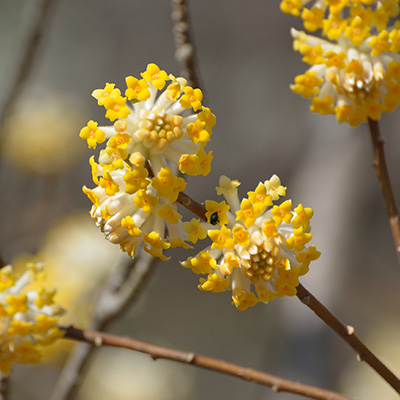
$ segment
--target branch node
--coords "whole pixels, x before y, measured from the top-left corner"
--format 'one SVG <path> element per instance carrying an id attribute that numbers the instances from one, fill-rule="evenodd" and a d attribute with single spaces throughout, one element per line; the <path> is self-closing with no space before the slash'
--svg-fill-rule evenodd
<path id="1" fill-rule="evenodd" d="M 186 353 L 185 357 L 185 361 L 188 363 L 192 363 L 194 361 L 195 357 L 195 353 L 191 352 L 187 353 Z"/>
<path id="2" fill-rule="evenodd" d="M 311 296 L 309 295 L 307 295 L 303 297 L 302 296 L 301 300 L 304 304 L 309 305 L 311 302 Z"/>
<path id="3" fill-rule="evenodd" d="M 271 390 L 274 392 L 278 393 L 279 391 L 279 386 L 276 384 L 275 384 L 271 386 Z"/>
<path id="4" fill-rule="evenodd" d="M 350 325 L 347 325 L 346 330 L 347 328 L 347 333 L 349 336 L 354 335 L 355 331 L 354 327 Z"/>
<path id="5" fill-rule="evenodd" d="M 96 336 L 94 339 L 94 343 L 96 347 L 101 347 L 103 343 L 103 340 L 101 336 Z"/>

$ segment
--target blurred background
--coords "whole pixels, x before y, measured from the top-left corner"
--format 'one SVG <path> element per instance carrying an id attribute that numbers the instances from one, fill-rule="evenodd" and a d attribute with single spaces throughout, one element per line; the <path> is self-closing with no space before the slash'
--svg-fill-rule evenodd
<path id="1" fill-rule="evenodd" d="M 400 332 L 399 301 L 400 271 L 378 182 L 373 166 L 368 129 L 365 123 L 356 128 L 338 124 L 333 116 L 324 117 L 309 111 L 310 102 L 291 92 L 288 85 L 307 68 L 292 48 L 290 27 L 301 28 L 298 20 L 279 11 L 279 1 L 190 1 L 190 12 L 206 106 L 218 117 L 208 149 L 214 152 L 212 171 L 207 177 L 189 177 L 186 192 L 200 202 L 217 198 L 215 189 L 222 174 L 242 182 L 239 192 L 243 197 L 260 182 L 277 174 L 287 188 L 287 198 L 314 209 L 312 224 L 313 242 L 323 254 L 301 282 L 344 322 L 354 326 L 359 337 L 391 367 L 400 374 Z M 88 159 L 93 153 L 77 135 L 90 118 L 104 124 L 104 111 L 89 94 L 110 81 L 123 89 L 125 75 L 138 76 L 150 61 L 176 76 L 180 74 L 174 55 L 170 2 L 163 0 L 57 0 L 52 10 L 31 78 L 23 91 L 14 114 L 6 124 L 0 163 L 0 252 L 7 262 L 20 262 L 30 255 L 49 258 L 48 265 L 62 265 L 54 275 L 70 284 L 60 298 L 71 312 L 68 321 L 84 327 L 88 316 L 73 314 L 85 304 L 122 254 L 105 241 L 88 214 L 91 204 L 80 188 L 84 185 L 93 187 Z M 230 293 L 216 294 L 200 292 L 197 288 L 198 277 L 177 263 L 189 254 L 174 250 L 170 262 L 160 262 L 141 296 L 123 317 L 110 329 L 114 333 L 223 359 L 287 378 L 335 390 L 365 400 L 398 398 L 396 394 L 364 365 L 358 363 L 352 350 L 295 297 L 279 299 L 267 305 L 260 304 L 242 313 L 231 306 Z M 98 351 L 78 396 L 80 400 L 103 399 L 206 399 L 297 400 L 300 396 L 273 393 L 270 389 L 219 374 L 119 350 L 105 349 Z M 20 57 L 34 0 L 0 1 L 0 94 L 6 95 Z M 12 378 L 12 399 L 48 399 L 68 349 L 61 354 L 48 358 L 47 363 L 16 368 Z M 395 196 L 400 200 L 399 112 L 383 116 L 380 125 L 387 142 L 386 148 Z M 81 307 L 72 304 L 78 297 Z"/>

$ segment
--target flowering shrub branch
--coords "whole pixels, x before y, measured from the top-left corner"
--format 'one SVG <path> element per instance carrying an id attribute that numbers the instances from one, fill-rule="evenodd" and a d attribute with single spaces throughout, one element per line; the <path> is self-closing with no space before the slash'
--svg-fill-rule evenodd
<path id="1" fill-rule="evenodd" d="M 304 396 L 309 398 L 323 400 L 349 400 L 351 399 L 338 393 L 288 380 L 278 377 L 256 370 L 221 360 L 181 350 L 168 348 L 140 341 L 132 338 L 119 336 L 95 331 L 77 329 L 72 326 L 67 327 L 62 327 L 65 333 L 65 338 L 79 341 L 89 343 L 98 347 L 109 346 L 128 349 L 151 355 L 153 360 L 162 359 L 171 360 L 234 376 L 241 379 L 270 387 L 275 392 L 287 392 Z"/>
<path id="2" fill-rule="evenodd" d="M 355 334 L 355 331 L 353 327 L 349 325 L 346 326 L 342 323 L 316 298 L 305 288 L 300 283 L 297 287 L 297 297 L 307 306 L 326 324 L 348 343 L 357 353 L 357 359 L 360 361 L 364 361 L 369 365 L 391 386 L 400 394 L 400 380 L 365 346 Z"/>
<path id="3" fill-rule="evenodd" d="M 309 244 L 312 238 L 310 221 L 315 211 L 300 204 L 293 209 L 291 199 L 275 204 L 287 191 L 276 175 L 261 183 L 242 200 L 237 195 L 240 182 L 221 175 L 216 194 L 225 196 L 222 202 L 207 200 L 204 206 L 185 193 L 185 175 L 209 175 L 213 153 L 204 151 L 216 122 L 216 116 L 203 104 L 186 0 L 171 0 L 177 60 L 186 79 L 169 74 L 150 63 L 139 79 L 128 75 L 124 94 L 112 83 L 106 83 L 104 88 L 94 90 L 92 94 L 112 124 L 101 127 L 92 119 L 80 130 L 80 136 L 92 150 L 106 141 L 97 161 L 90 158 L 94 189 L 83 188 L 92 203 L 91 216 L 109 241 L 116 244 L 134 260 L 130 266 L 120 265 L 98 298 L 90 330 L 78 330 L 72 326 L 59 328 L 58 320 L 63 310 L 53 302 L 54 291 L 32 285 L 42 273 L 42 265 L 31 264 L 20 278 L 13 278 L 11 266 L 0 270 L 0 308 L 2 320 L 0 369 L 4 376 L 0 380 L 0 400 L 8 397 L 8 376 L 14 364 L 36 363 L 40 360 L 42 346 L 51 344 L 65 333 L 66 338 L 82 342 L 70 359 L 55 388 L 52 400 L 64 400 L 73 397 L 81 373 L 93 351 L 86 343 L 126 348 L 151 355 L 153 359 L 164 358 L 231 375 L 270 387 L 273 391 L 294 393 L 316 399 L 350 400 L 345 396 L 319 388 L 290 381 L 217 359 L 100 332 L 123 313 L 134 300 L 153 269 L 155 259 L 168 260 L 163 252 L 171 248 L 191 249 L 191 244 L 207 238 L 212 242 L 196 255 L 187 257 L 180 265 L 201 276 L 198 286 L 199 290 L 216 293 L 231 291 L 232 304 L 241 312 L 259 303 L 267 303 L 284 296 L 296 296 L 356 351 L 358 359 L 367 363 L 400 394 L 400 380 L 356 337 L 353 327 L 344 325 L 299 282 L 299 278 L 309 272 L 309 265 L 321 256 L 315 246 Z M 295 50 L 301 53 L 310 67 L 305 73 L 296 77 L 291 90 L 311 100 L 311 111 L 335 115 L 338 121 L 354 126 L 368 121 L 374 153 L 374 163 L 385 200 L 400 262 L 400 223 L 386 163 L 383 142 L 377 122 L 383 112 L 392 112 L 400 102 L 400 24 L 394 20 L 400 12 L 395 0 L 379 1 L 282 0 L 282 11 L 302 18 L 305 29 L 312 33 L 321 28 L 322 38 L 292 29 Z M 52 0 L 42 0 L 39 4 L 40 12 L 34 21 L 22 62 L 1 117 L 1 123 L 12 108 L 30 72 Z M 201 219 L 186 221 L 178 212 L 179 203 Z"/>

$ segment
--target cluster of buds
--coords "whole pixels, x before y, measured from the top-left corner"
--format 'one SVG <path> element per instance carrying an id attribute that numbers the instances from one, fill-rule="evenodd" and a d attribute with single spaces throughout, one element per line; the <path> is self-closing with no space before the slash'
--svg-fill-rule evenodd
<path id="1" fill-rule="evenodd" d="M 299 283 L 298 277 L 308 272 L 310 262 L 319 258 L 320 254 L 314 246 L 307 246 L 313 237 L 310 233 L 310 220 L 313 214 L 312 209 L 303 207 L 300 203 L 292 212 L 292 203 L 289 199 L 278 205 L 272 204 L 286 194 L 286 188 L 282 186 L 279 178 L 275 174 L 271 179 L 259 184 L 255 190 L 248 193 L 248 197 L 239 202 L 237 188 L 240 183 L 236 180 L 231 180 L 225 176 L 220 177 L 220 186 L 216 188 L 218 195 L 222 194 L 226 200 L 219 203 L 212 201 L 206 202 L 208 218 L 215 216 L 220 229 L 209 229 L 207 233 L 213 243 L 194 257 L 190 257 L 181 264 L 197 274 L 207 274 L 207 278 L 201 278 L 199 288 L 204 291 L 210 291 L 215 293 L 232 290 L 233 304 L 241 311 L 260 302 L 268 303 L 276 297 L 293 296 Z"/>
<path id="2" fill-rule="evenodd" d="M 43 263 L 30 263 L 19 278 L 14 277 L 13 269 L 10 265 L 0 268 L 0 370 L 3 375 L 8 374 L 14 364 L 36 363 L 40 361 L 42 348 L 53 343 L 57 339 L 63 336 L 63 332 L 57 327 L 59 317 L 64 313 L 63 309 L 54 303 L 55 290 L 47 289 L 38 283 L 43 277 Z"/>

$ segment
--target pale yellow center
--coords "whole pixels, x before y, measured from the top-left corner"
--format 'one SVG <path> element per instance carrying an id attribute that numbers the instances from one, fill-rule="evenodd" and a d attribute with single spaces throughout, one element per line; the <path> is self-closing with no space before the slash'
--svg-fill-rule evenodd
<path id="1" fill-rule="evenodd" d="M 161 108 L 155 108 L 151 110 L 144 110 L 141 116 L 142 118 L 139 124 L 139 129 L 136 133 L 137 139 L 142 141 L 147 148 L 151 148 L 155 147 L 161 151 L 167 148 L 168 144 L 182 137 L 183 131 L 181 127 L 183 123 L 183 117 L 176 115 L 171 115 L 167 113 Z"/>
<path id="2" fill-rule="evenodd" d="M 274 272 L 278 265 L 282 263 L 284 259 L 279 255 L 279 247 L 282 243 L 282 239 L 278 236 L 271 239 L 265 239 L 260 245 L 255 245 L 254 243 L 247 247 L 248 251 L 245 258 L 241 258 L 240 262 L 242 267 L 241 270 L 244 276 L 250 280 L 254 285 L 261 279 L 266 282 L 272 281 Z M 247 259 L 249 254 L 251 259 Z"/>

